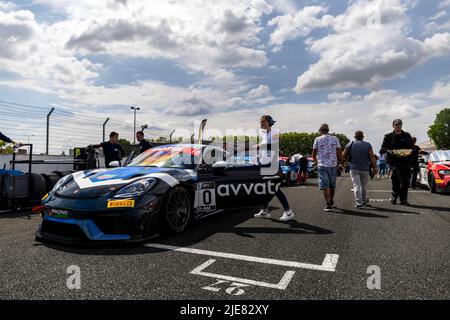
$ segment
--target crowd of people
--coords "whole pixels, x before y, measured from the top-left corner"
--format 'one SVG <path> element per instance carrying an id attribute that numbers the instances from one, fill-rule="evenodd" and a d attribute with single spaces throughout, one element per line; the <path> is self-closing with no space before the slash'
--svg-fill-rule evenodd
<path id="1" fill-rule="evenodd" d="M 392 122 L 393 131 L 385 135 L 378 155 L 375 154 L 372 145 L 364 140 L 364 134 L 361 130 L 355 132 L 354 139 L 343 148 L 338 138 L 330 133 L 329 124 L 322 124 L 319 129 L 320 136 L 315 139 L 312 148 L 312 157 L 317 166 L 319 188 L 322 192 L 326 204 L 324 211 L 330 211 L 336 205 L 334 200 L 338 173 L 347 168 L 352 180 L 356 208 L 362 208 L 368 205 L 367 186 L 369 179 L 377 175 L 382 178 L 390 177 L 392 181 L 392 191 L 391 204 L 397 204 L 398 200 L 401 205 L 409 205 L 408 198 L 408 189 L 416 187 L 417 174 L 419 169 L 418 158 L 420 154 L 427 154 L 416 145 L 417 139 L 413 137 L 402 129 L 402 120 L 397 119 Z M 279 136 L 278 131 L 272 129 L 276 121 L 269 115 L 265 115 L 260 118 L 260 126 L 264 133 L 261 142 L 258 146 L 258 160 L 263 166 L 274 159 L 274 152 L 279 148 Z M 124 150 L 119 143 L 119 133 L 111 132 L 109 141 L 92 146 L 104 149 L 105 167 L 111 167 L 113 162 L 120 162 L 125 154 Z M 290 161 L 298 164 L 297 183 L 305 182 L 308 176 L 308 159 L 304 156 L 297 154 L 291 157 Z M 283 191 L 279 188 L 275 195 L 284 208 L 284 213 L 279 220 L 286 221 L 294 219 L 294 214 Z M 143 131 L 138 131 L 136 135 L 141 153 L 151 148 L 152 144 L 145 139 Z M 269 218 L 270 214 L 267 202 L 255 216 L 257 218 Z M 0 140 L 10 143 L 15 143 L 14 141 L 0 132 Z"/>
<path id="2" fill-rule="evenodd" d="M 361 130 L 355 132 L 354 139 L 343 148 L 338 138 L 330 133 L 329 124 L 322 124 L 319 129 L 320 136 L 315 139 L 312 148 L 312 160 L 317 164 L 319 188 L 322 192 L 326 204 L 324 211 L 331 211 L 335 205 L 334 198 L 338 173 L 347 167 L 352 180 L 356 208 L 362 208 L 370 204 L 367 194 L 367 186 L 370 179 L 377 175 L 382 178 L 390 177 L 392 181 L 392 196 L 390 200 L 393 205 L 399 203 L 406 206 L 410 205 L 408 201 L 408 189 L 416 187 L 417 174 L 419 169 L 418 155 L 427 154 L 417 146 L 417 139 L 403 130 L 403 123 L 401 119 L 397 119 L 392 122 L 393 131 L 385 135 L 378 156 L 374 152 L 372 145 L 364 140 L 364 134 Z M 284 212 L 281 220 L 286 221 L 294 218 L 294 214 L 290 208 L 286 197 L 282 192 L 278 192 L 277 197 L 284 207 Z M 261 121 L 261 127 L 272 140 L 274 139 L 271 127 L 275 123 L 270 116 L 262 116 Z M 265 206 L 255 217 L 260 218 L 270 217 L 270 214 Z M 300 158 L 292 158 L 291 161 L 299 161 Z M 264 122 L 269 117 L 272 121 Z M 262 142 L 267 143 L 267 137 Z"/>

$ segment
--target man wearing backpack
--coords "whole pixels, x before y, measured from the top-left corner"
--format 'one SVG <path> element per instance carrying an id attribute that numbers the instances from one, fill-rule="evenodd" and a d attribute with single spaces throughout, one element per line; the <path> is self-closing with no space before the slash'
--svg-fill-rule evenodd
<path id="1" fill-rule="evenodd" d="M 350 173 L 353 185 L 356 205 L 354 206 L 357 208 L 362 208 L 367 205 L 368 201 L 367 194 L 367 184 L 369 180 L 371 167 L 375 175 L 377 170 L 376 163 L 376 158 L 370 143 L 363 141 L 364 135 L 362 131 L 355 131 L 355 140 L 347 145 L 343 153 L 343 157 L 350 165 Z"/>

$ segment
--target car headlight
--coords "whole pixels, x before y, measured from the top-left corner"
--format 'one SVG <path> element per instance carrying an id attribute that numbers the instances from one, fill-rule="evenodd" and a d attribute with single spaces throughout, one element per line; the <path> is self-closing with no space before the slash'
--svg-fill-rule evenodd
<path id="1" fill-rule="evenodd" d="M 446 175 L 450 175 L 450 170 L 440 170 L 438 171 L 439 175 L 443 176 Z"/>
<path id="2" fill-rule="evenodd" d="M 138 181 L 130 184 L 121 189 L 115 194 L 114 198 L 124 198 L 135 197 L 143 194 L 150 190 L 156 183 L 156 179 L 150 178 L 152 179 L 140 180 Z"/>
<path id="3" fill-rule="evenodd" d="M 53 189 L 52 188 L 52 192 L 55 192 L 59 190 L 72 176 L 70 173 L 69 175 L 65 176 L 59 180 L 58 181 L 55 185 Z"/>

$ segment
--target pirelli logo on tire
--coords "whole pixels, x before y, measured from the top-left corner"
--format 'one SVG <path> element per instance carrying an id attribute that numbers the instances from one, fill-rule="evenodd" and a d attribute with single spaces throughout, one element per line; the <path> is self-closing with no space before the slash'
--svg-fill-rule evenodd
<path id="1" fill-rule="evenodd" d="M 108 203 L 107 208 L 134 208 L 135 206 L 135 200 L 109 200 Z"/>

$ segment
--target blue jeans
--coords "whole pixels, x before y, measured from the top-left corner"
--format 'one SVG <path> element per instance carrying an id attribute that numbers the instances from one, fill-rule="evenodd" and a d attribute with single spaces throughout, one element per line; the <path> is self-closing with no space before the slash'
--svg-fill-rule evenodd
<path id="1" fill-rule="evenodd" d="M 337 169 L 336 167 L 319 167 L 318 170 L 318 174 L 319 186 L 320 190 L 329 189 L 336 189 Z"/>

